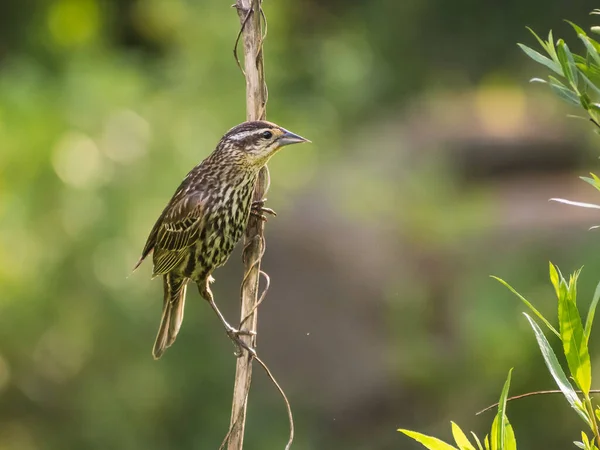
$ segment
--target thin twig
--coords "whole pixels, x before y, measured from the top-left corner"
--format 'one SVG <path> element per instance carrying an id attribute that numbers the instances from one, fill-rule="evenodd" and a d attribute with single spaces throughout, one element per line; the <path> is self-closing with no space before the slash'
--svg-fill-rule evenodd
<path id="1" fill-rule="evenodd" d="M 531 392 L 511 397 L 507 399 L 507 403 L 509 401 L 518 400 L 524 398 L 538 395 L 553 394 L 560 394 L 563 392 L 559 390 L 545 390 L 539 391 Z M 495 403 L 476 413 L 477 416 L 492 409 L 498 406 L 500 403 Z M 596 390 L 593 389 L 588 392 L 595 394 L 600 393 L 600 389 Z M 582 393 L 582 390 L 576 390 L 577 393 Z"/>
<path id="2" fill-rule="evenodd" d="M 294 436 L 294 424 L 291 406 L 287 397 L 285 393 L 279 384 L 274 377 L 266 364 L 257 356 L 255 356 L 256 361 L 260 364 L 266 373 L 269 378 L 276 387 L 281 395 L 285 403 L 289 422 L 290 426 L 290 430 L 288 442 L 286 445 L 285 450 L 289 450 L 293 442 Z"/>
<path id="3" fill-rule="evenodd" d="M 252 309 L 245 318 L 241 321 L 241 325 L 245 323 L 252 315 L 262 303 L 266 297 L 266 295 L 270 287 L 270 276 L 265 272 L 262 269 L 259 274 L 265 279 L 266 285 L 263 289 L 257 302 Z"/>
<path id="4" fill-rule="evenodd" d="M 249 9 L 241 25 L 236 38 L 233 50 L 233 54 L 237 65 L 240 70 L 245 78 L 245 72 L 241 65 L 238 55 L 238 47 L 240 39 L 242 35 L 247 22 L 252 12 L 252 9 Z M 233 7 L 237 7 L 237 4 L 234 4 Z"/>

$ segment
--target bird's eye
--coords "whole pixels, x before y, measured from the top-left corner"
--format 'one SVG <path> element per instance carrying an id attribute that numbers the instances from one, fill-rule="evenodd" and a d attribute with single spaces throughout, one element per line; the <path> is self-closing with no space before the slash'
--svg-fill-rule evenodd
<path id="1" fill-rule="evenodd" d="M 265 139 L 269 139 L 272 138 L 273 134 L 271 131 L 265 131 L 262 133 L 262 137 Z"/>

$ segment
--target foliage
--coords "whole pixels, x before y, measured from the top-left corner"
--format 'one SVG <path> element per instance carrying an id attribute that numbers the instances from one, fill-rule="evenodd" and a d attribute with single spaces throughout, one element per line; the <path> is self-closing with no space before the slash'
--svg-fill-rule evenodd
<path id="1" fill-rule="evenodd" d="M 558 330 L 528 300 L 505 281 L 497 277 L 493 277 L 514 293 L 542 324 L 559 338 L 567 364 L 566 371 L 561 365 L 552 347 L 538 323 L 528 314 L 524 313 L 532 329 L 547 368 L 566 400 L 589 429 L 581 434 L 581 440 L 573 443 L 583 450 L 597 450 L 600 446 L 600 407 L 594 403 L 590 395 L 592 383 L 592 369 L 588 345 L 593 321 L 600 296 L 600 282 L 597 286 L 584 324 L 577 305 L 577 286 L 581 269 L 577 270 L 566 279 L 555 265 L 550 263 L 549 270 L 550 280 L 556 294 L 558 307 Z M 529 57 L 553 71 L 558 77 L 549 74 L 547 81 L 536 77 L 532 81 L 547 84 L 561 98 L 571 104 L 579 106 L 587 113 L 590 120 L 600 129 L 600 58 L 600 43 L 590 37 L 576 24 L 568 21 L 585 47 L 585 54 L 581 55 L 572 52 L 562 38 L 555 41 L 551 30 L 546 41 L 541 39 L 534 31 L 530 30 L 545 52 L 544 55 L 523 44 L 517 44 Z M 491 441 L 487 435 L 484 440 L 485 450 L 507 450 L 517 449 L 514 434 L 505 414 L 508 389 L 510 381 L 510 373 L 502 393 L 496 417 L 492 426 Z M 447 450 L 456 448 L 435 438 L 407 430 L 399 430 L 431 450 Z M 462 431 L 453 423 L 453 435 L 459 450 L 475 450 Z M 562 199 L 553 199 L 560 202 L 576 206 L 600 209 L 600 206 Z M 600 191 L 600 178 L 591 173 L 591 178 L 581 178 Z M 505 424 L 506 432 L 498 433 L 498 424 L 501 420 Z M 473 435 L 479 450 L 483 448 L 477 437 Z M 591 14 L 600 14 L 600 10 L 596 10 Z M 592 31 L 600 31 L 595 26 Z"/>
<path id="2" fill-rule="evenodd" d="M 498 405 L 498 410 L 492 425 L 490 434 L 486 435 L 482 444 L 479 438 L 472 432 L 473 438 L 478 450 L 516 450 L 516 442 L 514 432 L 510 423 L 506 415 L 506 408 L 512 370 L 511 368 L 504 386 Z M 436 438 L 412 431 L 403 429 L 398 429 L 403 433 L 420 443 L 430 450 L 456 450 L 456 448 Z M 459 450 L 476 450 L 476 449 L 458 425 L 452 422 L 452 433 Z"/>
<path id="3" fill-rule="evenodd" d="M 571 21 L 566 21 L 573 29 L 584 46 L 585 52 L 581 54 L 573 53 L 563 39 L 554 40 L 552 31 L 549 32 L 547 40 L 541 39 L 532 29 L 528 29 L 536 39 L 546 54 L 545 55 L 523 44 L 517 44 L 530 58 L 554 72 L 558 77 L 549 74 L 546 80 L 539 78 L 534 78 L 530 81 L 546 84 L 550 87 L 552 91 L 569 104 L 581 107 L 587 113 L 589 120 L 596 125 L 596 132 L 600 134 L 600 43 L 591 37 L 580 27 Z M 598 205 L 556 198 L 552 200 L 571 205 L 588 208 L 600 209 Z M 579 177 L 600 191 L 600 178 L 591 172 L 590 177 Z M 600 27 L 592 27 L 592 31 L 596 33 L 600 32 Z M 591 14 L 600 16 L 600 9 L 596 9 Z"/>
<path id="4" fill-rule="evenodd" d="M 569 378 L 566 374 L 542 329 L 530 315 L 524 313 L 532 329 L 548 370 L 562 393 L 570 405 L 586 424 L 591 434 L 591 441 L 585 432 L 582 432 L 582 440 L 574 443 L 580 448 L 587 450 L 594 450 L 598 448 L 594 441 L 600 444 L 599 420 L 600 416 L 600 406 L 594 404 L 590 395 L 592 380 L 592 371 L 588 347 L 592 324 L 598 302 L 600 298 L 600 282 L 589 307 L 586 320 L 584 325 L 577 306 L 577 282 L 581 270 L 577 270 L 566 279 L 555 265 L 550 263 L 550 280 L 554 288 L 558 302 L 558 316 L 559 332 L 550 323 L 532 304 L 502 279 L 494 277 L 512 291 L 541 321 L 548 329 L 559 337 L 566 360 Z M 492 425 L 491 433 L 485 437 L 483 447 L 473 433 L 478 450 L 516 450 L 515 435 L 506 415 L 506 406 L 511 375 L 510 371 L 499 401 L 497 414 Z M 456 448 L 435 438 L 411 431 L 400 429 L 403 433 L 422 444 L 430 450 L 447 450 Z M 476 450 L 458 426 L 453 423 L 453 435 L 459 450 Z M 575 387 L 569 382 L 570 377 L 575 383 Z"/>

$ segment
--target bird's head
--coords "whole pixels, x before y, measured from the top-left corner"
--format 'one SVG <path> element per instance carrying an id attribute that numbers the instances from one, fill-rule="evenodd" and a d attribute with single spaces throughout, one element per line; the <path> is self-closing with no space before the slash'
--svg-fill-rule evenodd
<path id="1" fill-rule="evenodd" d="M 220 150 L 227 153 L 244 165 L 255 167 L 263 167 L 273 155 L 281 148 L 288 145 L 306 142 L 310 141 L 283 128 L 273 123 L 265 121 L 252 121 L 245 122 L 229 130 L 223 137 L 219 145 Z"/>

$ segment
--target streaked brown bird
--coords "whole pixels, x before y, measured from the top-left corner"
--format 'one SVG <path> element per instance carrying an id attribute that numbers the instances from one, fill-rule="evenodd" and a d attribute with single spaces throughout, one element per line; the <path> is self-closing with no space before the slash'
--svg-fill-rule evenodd
<path id="1" fill-rule="evenodd" d="M 213 281 L 212 272 L 226 263 L 234 247 L 240 239 L 247 225 L 249 215 L 253 213 L 264 219 L 264 213 L 274 213 L 263 207 L 264 202 L 252 203 L 253 190 L 260 170 L 278 150 L 287 145 L 309 141 L 273 123 L 262 121 L 244 122 L 229 130 L 222 138 L 213 152 L 189 172 L 159 217 L 151 231 L 134 271 L 152 251 L 153 253 L 153 277 L 163 276 L 164 300 L 162 316 L 153 351 L 154 358 L 158 359 L 175 340 L 182 324 L 187 284 L 190 280 L 196 282 L 202 297 L 208 302 L 223 324 L 227 333 L 238 345 L 242 345 L 239 335 L 243 333 L 229 325 L 215 304 L 209 284 Z"/>

